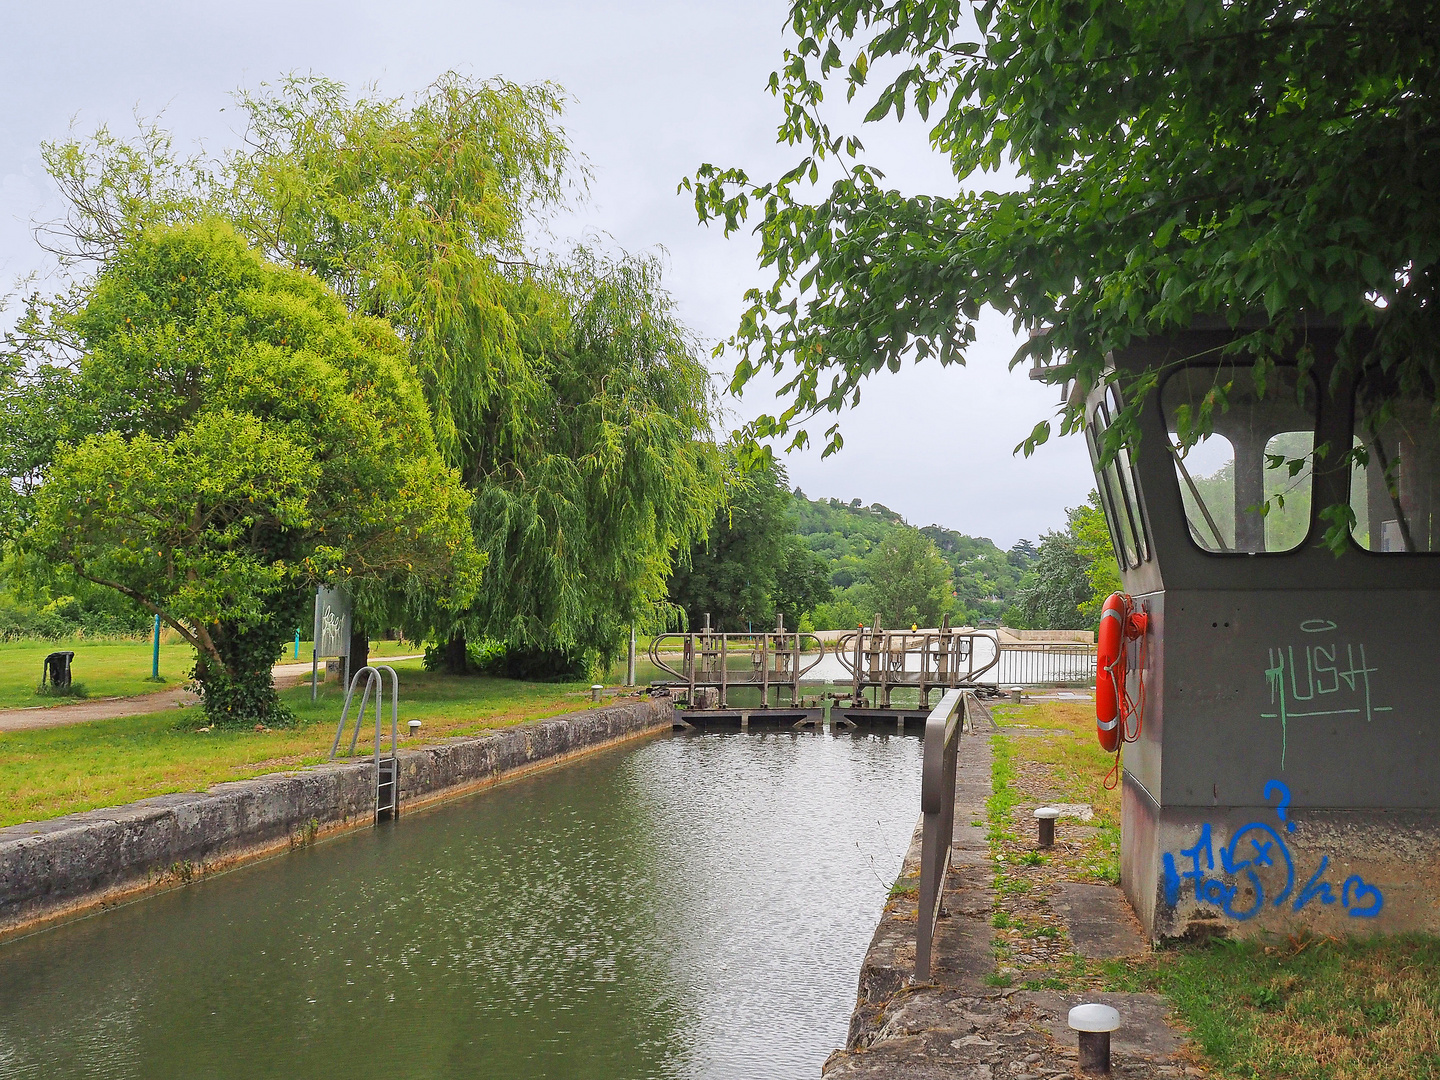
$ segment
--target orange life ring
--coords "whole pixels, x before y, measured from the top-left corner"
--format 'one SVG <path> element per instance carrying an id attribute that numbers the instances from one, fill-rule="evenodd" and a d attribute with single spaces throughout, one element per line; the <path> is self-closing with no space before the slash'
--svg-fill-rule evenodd
<path id="1" fill-rule="evenodd" d="M 1127 669 L 1126 642 L 1141 637 L 1147 629 L 1148 617 L 1144 612 L 1137 612 L 1132 598 L 1125 593 L 1113 593 L 1104 603 L 1098 632 L 1096 688 L 1097 739 L 1107 753 L 1116 753 L 1122 741 L 1133 741 L 1139 736 L 1143 697 L 1140 705 L 1132 704 L 1127 695 L 1126 684 Z M 1136 721 L 1131 731 L 1128 722 L 1133 715 Z"/>
<path id="2" fill-rule="evenodd" d="M 1108 597 L 1103 606 L 1098 632 L 1096 690 L 1095 700 L 1098 742 L 1107 753 L 1113 753 L 1119 745 L 1120 706 L 1125 690 L 1124 634 L 1126 618 L 1126 596 L 1118 592 Z"/>

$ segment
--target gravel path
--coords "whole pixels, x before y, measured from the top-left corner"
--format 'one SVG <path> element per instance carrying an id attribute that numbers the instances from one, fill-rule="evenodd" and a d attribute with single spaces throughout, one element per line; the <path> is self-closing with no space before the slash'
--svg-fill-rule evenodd
<path id="1" fill-rule="evenodd" d="M 18 709 L 0 710 L 0 732 L 40 729 L 155 712 L 171 707 L 194 704 L 199 700 L 197 695 L 182 686 L 131 697 L 90 699 L 62 705 L 28 707 Z M 283 687 L 297 685 L 311 674 L 311 663 L 301 663 L 277 664 L 273 670 L 276 686 Z M 420 655 L 376 658 L 387 662 L 414 659 Z"/>

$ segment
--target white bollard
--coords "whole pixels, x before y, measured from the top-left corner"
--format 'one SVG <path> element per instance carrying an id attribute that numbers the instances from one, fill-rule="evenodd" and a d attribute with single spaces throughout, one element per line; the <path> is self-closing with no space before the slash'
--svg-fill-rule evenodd
<path id="1" fill-rule="evenodd" d="M 1034 816 L 1037 820 L 1038 826 L 1038 841 L 1037 846 L 1041 848 L 1053 847 L 1055 834 L 1055 822 L 1059 815 L 1059 809 L 1052 807 L 1039 807 L 1034 812 Z"/>
<path id="2" fill-rule="evenodd" d="M 1068 1024 L 1071 1029 L 1077 1031 L 1079 1036 L 1079 1064 L 1081 1073 L 1107 1075 L 1111 1073 L 1110 1050 L 1111 1033 L 1119 1027 L 1120 1019 L 1118 1011 L 1112 1007 L 1099 1003 L 1088 1003 L 1075 1006 L 1068 1012 Z"/>

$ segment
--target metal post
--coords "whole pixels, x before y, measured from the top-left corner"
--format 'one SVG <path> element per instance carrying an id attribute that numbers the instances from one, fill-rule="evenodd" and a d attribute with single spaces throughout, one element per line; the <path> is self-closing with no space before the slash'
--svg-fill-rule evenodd
<path id="1" fill-rule="evenodd" d="M 880 687 L 881 699 L 878 706 L 888 710 L 891 706 L 891 690 L 889 682 L 891 658 L 891 651 L 892 635 L 887 634 L 879 636 L 883 651 L 880 655 L 881 669 L 881 680 Z"/>
<path id="2" fill-rule="evenodd" d="M 154 618 L 154 628 L 152 658 L 152 680 L 159 681 L 159 659 L 161 616 L 157 613 Z"/>
<path id="3" fill-rule="evenodd" d="M 857 629 L 855 640 L 855 660 L 853 673 L 852 702 L 854 706 L 859 707 L 862 703 L 860 699 L 861 691 L 863 655 L 865 630 L 863 625 Z"/>
<path id="4" fill-rule="evenodd" d="M 932 644 L 932 636 L 926 633 L 923 637 L 919 678 L 919 703 L 922 710 L 929 710 L 929 694 L 930 686 L 927 680 L 931 676 Z"/>
<path id="5" fill-rule="evenodd" d="M 792 708 L 800 708 L 800 670 L 801 666 L 800 635 L 797 630 L 792 637 L 792 695 L 791 704 Z"/>
<path id="6" fill-rule="evenodd" d="M 298 660 L 299 654 L 300 634 L 300 630 L 297 626 L 295 634 L 294 647 L 294 658 Z"/>
<path id="7" fill-rule="evenodd" d="M 719 707 L 724 710 L 727 706 L 728 672 L 728 634 L 721 633 L 720 640 Z"/>
<path id="8" fill-rule="evenodd" d="M 1037 839 L 1037 847 L 1042 848 L 1049 848 L 1054 846 L 1056 820 L 1059 815 L 1059 810 L 1054 807 L 1039 807 L 1034 812 L 1034 816 L 1037 821 L 1038 834 Z"/>
<path id="9" fill-rule="evenodd" d="M 312 704 L 317 700 L 318 676 L 318 654 L 314 648 L 312 648 Z"/>
<path id="10" fill-rule="evenodd" d="M 1109 1075 L 1111 1071 L 1110 1049 L 1111 1033 L 1119 1028 L 1120 1018 L 1118 1011 L 1113 1007 L 1099 1003 L 1084 1003 L 1071 1008 L 1068 1015 L 1068 1026 L 1078 1034 L 1079 1063 L 1080 1073 L 1088 1075 Z"/>
<path id="11" fill-rule="evenodd" d="M 686 660 L 685 672 L 688 685 L 688 694 L 687 699 L 688 707 L 692 709 L 696 707 L 695 697 L 696 685 L 695 668 L 697 660 L 696 655 L 696 636 L 692 633 L 687 635 L 685 640 Z"/>
<path id="12" fill-rule="evenodd" d="M 636 682 L 636 629 L 633 621 L 630 627 L 628 649 L 627 674 L 626 686 L 634 686 Z"/>
<path id="13" fill-rule="evenodd" d="M 769 705 L 768 697 L 770 668 L 769 653 L 770 635 L 764 633 L 760 634 L 761 671 L 762 678 L 761 687 L 762 691 L 761 708 L 768 709 Z"/>

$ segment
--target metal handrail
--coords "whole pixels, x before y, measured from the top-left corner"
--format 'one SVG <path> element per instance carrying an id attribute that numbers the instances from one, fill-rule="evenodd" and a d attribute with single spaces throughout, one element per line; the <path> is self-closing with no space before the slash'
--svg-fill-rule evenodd
<path id="1" fill-rule="evenodd" d="M 916 938 L 916 982 L 929 980 L 933 938 L 952 850 L 959 735 L 963 727 L 966 701 L 965 690 L 955 689 L 947 692 L 926 719 L 922 749 L 923 756 L 921 801 L 922 823 L 921 870 Z"/>
<path id="2" fill-rule="evenodd" d="M 945 630 L 922 632 L 863 629 L 844 634 L 835 642 L 835 654 L 846 671 L 854 676 L 859 666 L 864 676 L 864 659 L 883 657 L 890 674 L 886 681 L 896 685 L 917 685 L 923 678 L 926 683 L 973 683 L 998 664 L 1000 647 L 995 635 L 984 631 L 951 631 Z M 979 639 L 994 646 L 994 656 L 977 668 L 974 644 Z M 916 671 L 906 670 L 903 658 L 897 666 L 895 657 L 920 656 L 921 667 Z M 880 682 L 877 673 L 872 670 L 867 682 Z"/>
<path id="3" fill-rule="evenodd" d="M 781 622 L 773 632 L 722 633 L 709 630 L 707 626 L 699 633 L 657 635 L 652 639 L 649 652 L 651 661 L 661 670 L 674 676 L 687 686 L 689 704 L 695 705 L 697 688 L 718 687 L 719 707 L 728 707 L 727 695 L 732 686 L 756 686 L 760 691 L 761 709 L 769 709 L 770 686 L 790 688 L 791 707 L 799 705 L 801 679 L 823 661 L 825 653 L 825 643 L 813 634 L 785 630 Z M 682 671 L 677 671 L 660 659 L 662 642 L 677 641 L 682 645 Z M 737 656 L 750 655 L 752 671 L 731 672 L 728 665 L 732 652 Z M 802 667 L 802 658 L 812 654 L 814 658 Z M 813 642 L 814 648 L 808 651 L 804 643 Z"/>
<path id="4" fill-rule="evenodd" d="M 390 716 L 391 738 L 389 757 L 392 763 L 392 812 L 398 816 L 399 802 L 398 737 L 398 676 L 393 667 L 386 665 L 364 667 L 356 672 L 348 689 L 342 713 L 330 754 L 332 761 L 335 757 L 348 720 L 348 714 L 354 693 L 362 677 L 366 680 L 348 753 L 354 755 L 365 711 L 372 689 L 375 691 L 375 737 L 373 755 L 377 816 L 380 810 L 381 768 L 381 752 L 383 725 L 384 671 L 389 673 L 392 691 Z"/>
<path id="5" fill-rule="evenodd" d="M 697 665 L 696 641 L 717 643 L 711 649 L 722 648 L 725 656 L 751 654 L 752 660 L 791 655 L 814 656 L 814 660 L 797 670 L 798 675 L 803 676 L 817 666 L 824 658 L 826 647 L 823 640 L 808 632 L 786 631 L 782 633 L 764 632 L 723 633 L 716 631 L 709 634 L 664 633 L 653 637 L 648 652 L 648 658 L 659 669 L 682 681 L 690 681 L 692 669 Z M 673 655 L 677 650 L 661 648 L 661 642 L 679 642 L 683 671 L 678 671 L 660 658 L 662 654 Z M 727 672 L 726 684 L 735 685 L 757 684 L 762 681 L 752 673 Z M 697 685 L 719 685 L 721 668 L 716 669 L 714 678 L 709 680 L 696 676 Z M 792 641 L 791 648 L 774 648 L 771 639 Z M 802 638 L 814 643 L 814 647 L 801 644 Z"/>
<path id="6" fill-rule="evenodd" d="M 841 636 L 835 644 L 834 652 L 850 676 L 852 696 L 859 706 L 864 690 L 874 689 L 877 707 L 890 708 L 892 691 L 909 686 L 920 691 L 920 708 L 929 709 L 929 691 L 973 687 L 999 664 L 1001 653 L 996 635 L 991 632 L 967 630 L 957 631 L 942 623 L 940 629 L 924 631 L 889 631 L 867 626 Z M 993 652 L 988 661 L 980 662 L 977 647 L 979 641 L 987 642 Z M 918 668 L 910 667 L 911 657 L 918 657 Z"/>

